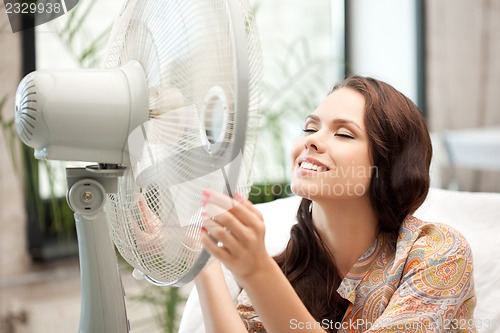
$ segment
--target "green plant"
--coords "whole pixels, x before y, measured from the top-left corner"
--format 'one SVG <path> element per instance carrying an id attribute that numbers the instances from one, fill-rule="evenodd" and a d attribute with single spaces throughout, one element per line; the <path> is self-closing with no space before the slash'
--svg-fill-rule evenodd
<path id="1" fill-rule="evenodd" d="M 54 233 L 61 239 L 70 240 L 74 238 L 74 224 L 73 213 L 67 204 L 65 197 L 60 197 L 55 191 L 55 176 L 57 169 L 61 168 L 61 164 L 50 161 L 38 160 L 34 158 L 32 149 L 22 145 L 22 152 L 26 183 L 27 203 L 28 209 L 39 224 L 43 232 L 49 231 Z M 96 67 L 100 60 L 100 55 L 98 51 L 103 49 L 111 29 L 111 24 L 94 38 L 86 29 L 97 0 L 92 0 L 76 7 L 64 17 L 64 24 L 59 26 L 49 23 L 54 30 L 59 42 L 64 46 L 68 53 L 75 61 L 80 68 L 89 68 Z M 40 198 L 40 170 L 47 176 L 49 194 L 47 198 Z"/>
<path id="2" fill-rule="evenodd" d="M 288 45 L 281 45 L 285 50 L 283 58 L 277 62 L 271 72 L 275 73 L 265 75 L 263 81 L 263 100 L 261 113 L 262 117 L 259 139 L 260 144 L 257 153 L 257 169 L 265 170 L 270 165 L 279 166 L 278 172 L 263 172 L 263 183 L 269 183 L 279 182 L 285 184 L 289 181 L 288 174 L 288 149 L 291 143 L 286 138 L 299 135 L 301 125 L 306 115 L 313 111 L 321 97 L 325 95 L 329 86 L 330 82 L 326 82 L 325 68 L 331 67 L 332 59 L 320 57 L 313 57 L 307 38 L 302 36 L 297 38 Z M 278 177 L 265 179 L 267 174 L 278 174 Z M 272 147 L 271 153 L 268 148 Z"/>
<path id="3" fill-rule="evenodd" d="M 15 131 L 14 118 L 6 119 L 3 113 L 4 108 L 7 103 L 8 95 L 4 95 L 0 101 L 0 125 L 5 142 L 9 151 L 9 157 L 13 164 L 14 170 L 18 170 L 19 164 L 18 166 L 19 157 L 17 151 L 17 147 L 19 143 Z"/>
<path id="4" fill-rule="evenodd" d="M 100 64 L 103 53 L 112 25 L 111 23 L 101 32 L 96 36 L 92 38 L 88 38 L 87 26 L 88 21 L 91 16 L 92 10 L 97 2 L 96 0 L 90 0 L 86 7 L 78 6 L 69 14 L 68 19 L 64 25 L 57 29 L 57 33 L 59 40 L 65 47 L 71 57 L 73 57 L 80 68 L 93 68 Z M 166 333 L 176 332 L 178 328 L 179 318 L 177 310 L 185 301 L 185 297 L 180 294 L 180 289 L 171 287 L 164 288 L 148 285 L 142 288 L 140 295 L 132 296 L 131 299 L 151 305 L 155 311 L 154 319 L 159 328 Z M 49 176 L 49 182 L 52 184 L 53 179 L 51 170 L 54 166 L 50 164 L 46 164 L 47 172 Z M 119 253 L 117 252 L 120 260 L 124 262 Z M 51 197 L 54 198 L 52 190 Z M 71 224 L 73 220 L 71 217 Z"/>
<path id="5" fill-rule="evenodd" d="M 187 299 L 181 293 L 181 288 L 169 287 L 163 288 L 152 286 L 148 286 L 144 288 L 143 287 L 141 295 L 129 297 L 133 301 L 138 301 L 152 306 L 155 311 L 154 319 L 159 328 L 161 328 L 164 333 L 173 333 L 178 331 L 179 321 L 178 306 L 184 303 Z"/>
<path id="6" fill-rule="evenodd" d="M 55 195 L 53 190 L 54 186 L 54 181 L 52 167 L 48 161 L 40 161 L 34 158 L 32 149 L 20 143 L 16 133 L 14 117 L 7 119 L 3 112 L 7 99 L 6 95 L 0 102 L 0 124 L 9 155 L 11 161 L 16 175 L 20 180 L 24 179 L 24 190 L 27 210 L 30 212 L 30 218 L 35 219 L 43 229 L 48 228 L 55 232 L 63 238 L 71 238 L 72 234 L 70 231 L 74 228 L 73 219 L 73 215 L 65 201 Z M 39 173 L 40 167 L 45 168 L 49 177 L 49 183 L 50 195 L 48 199 L 41 198 L 39 194 L 40 190 Z"/>
<path id="7" fill-rule="evenodd" d="M 107 27 L 96 36 L 93 36 L 88 30 L 88 21 L 91 16 L 97 2 L 97 0 L 92 0 L 77 6 L 72 11 L 67 14 L 68 17 L 63 25 L 56 29 L 56 33 L 60 42 L 64 45 L 69 54 L 77 63 L 79 68 L 96 68 L 100 63 L 102 54 L 102 50 L 104 50 L 112 27 L 112 23 L 108 24 Z"/>
<path id="8" fill-rule="evenodd" d="M 20 143 L 15 132 L 14 119 L 5 117 L 3 112 L 8 96 L 4 96 L 0 102 L 0 126 L 10 154 L 14 169 L 18 171 L 17 175 L 24 180 L 26 206 L 28 210 L 30 220 L 37 222 L 43 233 L 54 233 L 61 239 L 73 239 L 74 233 L 73 213 L 69 208 L 64 197 L 58 197 L 54 190 L 55 186 L 55 169 L 60 167 L 49 161 L 41 161 L 34 158 L 32 149 Z M 92 0 L 76 7 L 63 18 L 65 23 L 58 27 L 52 22 L 48 24 L 54 29 L 58 39 L 81 69 L 94 67 L 100 62 L 100 55 L 98 51 L 103 49 L 111 29 L 111 24 L 96 37 L 90 37 L 86 26 L 97 1 Z M 44 171 L 47 176 L 49 194 L 48 198 L 40 198 L 40 171 Z"/>

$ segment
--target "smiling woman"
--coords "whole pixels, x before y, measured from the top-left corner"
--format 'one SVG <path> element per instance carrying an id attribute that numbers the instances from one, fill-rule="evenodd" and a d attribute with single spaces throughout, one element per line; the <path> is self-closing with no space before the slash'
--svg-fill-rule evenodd
<path id="1" fill-rule="evenodd" d="M 329 95 L 318 107 L 315 112 L 307 117 L 304 126 L 304 135 L 296 141 L 292 153 L 292 180 L 292 190 L 295 194 L 310 199 L 320 200 L 324 199 L 328 200 L 330 196 L 362 194 L 367 190 L 371 175 L 368 171 L 362 174 L 366 177 L 358 177 L 359 172 L 353 173 L 351 169 L 362 170 L 370 170 L 372 164 L 370 160 L 367 135 L 364 129 L 364 98 L 362 94 L 352 89 L 338 89 Z M 319 166 L 322 172 L 317 168 L 311 167 L 312 165 Z"/>
<path id="2" fill-rule="evenodd" d="M 219 193 L 205 192 L 203 204 L 208 219 L 203 239 L 204 246 L 230 270 L 242 289 L 236 311 L 224 283 L 220 262 L 216 262 L 200 274 L 195 281 L 200 297 L 206 327 L 209 332 L 360 332 L 380 333 L 417 331 L 422 332 L 441 332 L 452 329 L 456 332 L 475 332 L 473 313 L 476 302 L 473 280 L 473 266 L 470 247 L 462 234 L 447 225 L 421 221 L 412 215 L 425 199 L 429 189 L 429 171 L 432 149 L 425 121 L 417 107 L 405 96 L 388 84 L 371 78 L 350 77 L 336 86 L 305 122 L 303 135 L 296 142 L 292 151 L 292 191 L 302 198 L 297 214 L 297 224 L 292 227 L 289 241 L 284 251 L 274 257 L 268 256 L 264 243 L 265 228 L 262 214 L 240 195 L 232 199 Z"/>

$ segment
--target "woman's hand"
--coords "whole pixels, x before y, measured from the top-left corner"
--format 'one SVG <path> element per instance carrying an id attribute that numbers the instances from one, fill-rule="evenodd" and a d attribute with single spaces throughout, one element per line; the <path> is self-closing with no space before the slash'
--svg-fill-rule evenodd
<path id="1" fill-rule="evenodd" d="M 237 193 L 233 199 L 221 193 L 205 190 L 202 204 L 206 210 L 204 214 L 207 219 L 205 226 L 205 231 L 202 236 L 203 246 L 229 269 L 240 283 L 266 267 L 269 263 L 273 261 L 266 251 L 264 239 L 265 233 L 265 228 L 262 214 L 254 207 L 252 203 Z"/>
<path id="2" fill-rule="evenodd" d="M 240 285 L 246 291 L 262 321 L 267 332 L 289 332 L 291 318 L 303 323 L 313 323 L 315 320 L 304 305 L 276 262 L 268 254 L 264 244 L 265 229 L 262 215 L 250 202 L 237 195 L 232 199 L 220 193 L 204 191 L 205 198 L 202 203 L 206 211 L 206 232 L 202 233 L 202 242 L 206 249 L 223 263 L 233 274 Z M 314 333 L 318 332 L 325 333 L 320 327 L 312 329 L 308 328 L 296 332 L 303 332 Z M 242 328 L 238 331 L 231 328 L 230 332 L 240 332 L 246 330 L 239 319 Z M 226 327 L 224 322 L 220 330 L 214 329 L 213 332 L 222 332 Z M 234 327 L 240 327 L 234 318 Z M 215 216 L 215 220 L 208 219 Z M 211 322 L 220 322 L 216 319 Z"/>

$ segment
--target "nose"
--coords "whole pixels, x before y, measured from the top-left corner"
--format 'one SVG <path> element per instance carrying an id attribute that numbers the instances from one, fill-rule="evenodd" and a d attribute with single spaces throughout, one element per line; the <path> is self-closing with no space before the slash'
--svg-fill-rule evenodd
<path id="1" fill-rule="evenodd" d="M 308 149 L 313 150 L 317 152 L 323 152 L 324 150 L 324 144 L 321 139 L 318 131 L 307 136 L 306 139 L 305 144 L 305 148 Z"/>

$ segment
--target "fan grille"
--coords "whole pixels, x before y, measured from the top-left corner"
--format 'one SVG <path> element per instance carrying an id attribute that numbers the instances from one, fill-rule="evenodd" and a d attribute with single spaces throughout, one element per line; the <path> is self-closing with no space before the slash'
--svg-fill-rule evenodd
<path id="1" fill-rule="evenodd" d="M 166 284 L 174 284 L 190 270 L 202 252 L 200 227 L 204 224 L 201 217 L 201 191 L 205 188 L 226 192 L 226 175 L 232 167 L 239 171 L 238 182 L 230 189 L 248 195 L 251 183 L 251 164 L 257 138 L 261 66 L 260 47 L 250 5 L 244 0 L 239 1 L 245 27 L 249 72 L 248 83 L 248 110 L 241 110 L 238 95 L 239 75 L 236 71 L 235 36 L 226 0 L 186 0 L 150 1 L 130 0 L 117 20 L 109 44 L 105 67 L 112 68 L 121 66 L 133 59 L 141 63 L 146 74 L 149 92 L 149 121 L 133 131 L 129 139 L 131 166 L 120 180 L 118 193 L 110 195 L 106 208 L 115 245 L 126 261 L 152 278 Z M 222 134 L 220 121 L 209 121 L 220 108 L 211 108 L 206 102 L 214 91 L 221 91 L 222 99 L 218 100 L 224 107 L 224 124 Z M 244 148 L 235 144 L 237 136 L 242 130 L 245 134 Z M 238 120 L 245 111 L 247 118 L 244 129 Z"/>
<path id="2" fill-rule="evenodd" d="M 22 81 L 19 86 L 16 96 L 15 107 L 15 122 L 16 130 L 22 141 L 28 145 L 31 145 L 35 130 L 35 126 L 38 117 L 37 112 L 37 97 L 36 86 L 33 78 L 33 74 L 28 74 Z"/>

